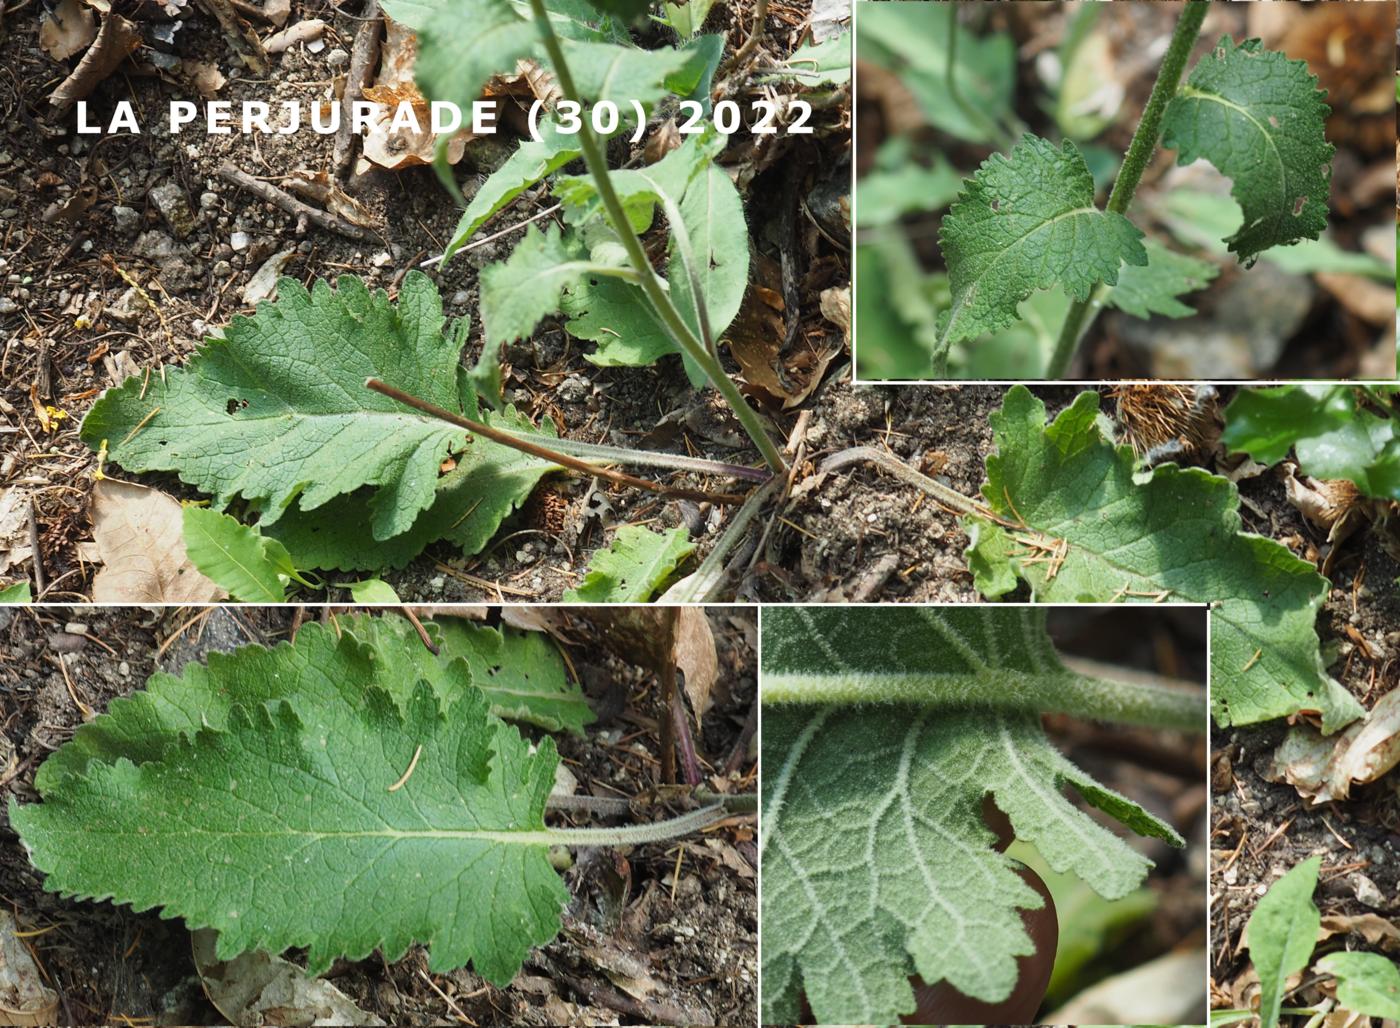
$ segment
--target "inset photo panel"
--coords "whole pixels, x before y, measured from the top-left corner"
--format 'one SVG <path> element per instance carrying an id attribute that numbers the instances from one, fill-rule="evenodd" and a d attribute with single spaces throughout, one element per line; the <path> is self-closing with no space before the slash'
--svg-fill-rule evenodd
<path id="1" fill-rule="evenodd" d="M 757 1024 L 757 611 L 747 607 L 696 607 L 172 608 L 34 606 L 0 612 L 0 1025 L 434 1025 Z"/>
<path id="2" fill-rule="evenodd" d="M 1394 379 L 1396 370 L 1394 287 L 1395 64 L 1396 6 L 1390 3 L 1046 2 L 855 0 L 855 359 L 857 381 Z"/>
<path id="3" fill-rule="evenodd" d="M 760 730 L 762 813 L 760 836 L 761 1019 L 768 1024 L 1202 1024 L 1207 1010 L 1206 864 L 1208 796 L 1206 783 L 1208 612 L 1203 605 L 1058 606 L 1010 605 L 764 607 L 761 614 Z"/>

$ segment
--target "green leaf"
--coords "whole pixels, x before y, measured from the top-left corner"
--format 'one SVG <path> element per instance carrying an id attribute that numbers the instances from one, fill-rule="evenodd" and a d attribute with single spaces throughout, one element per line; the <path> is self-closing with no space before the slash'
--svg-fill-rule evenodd
<path id="1" fill-rule="evenodd" d="M 854 349 L 862 378 L 888 379 L 929 377 L 933 370 L 933 357 L 938 347 L 937 324 L 940 309 L 948 306 L 946 279 L 925 274 L 910 241 L 902 231 L 876 230 L 857 243 L 855 305 L 859 332 Z"/>
<path id="2" fill-rule="evenodd" d="M 296 575 L 296 569 L 284 546 L 278 540 L 263 537 L 256 528 L 244 525 L 231 516 L 200 507 L 186 506 L 183 511 L 183 533 L 188 557 L 198 570 L 216 583 L 237 601 L 255 603 L 283 603 L 286 598 L 286 580 Z"/>
<path id="3" fill-rule="evenodd" d="M 609 277 L 586 277 L 563 298 L 562 309 L 569 317 L 564 329 L 576 338 L 597 343 L 595 351 L 584 355 L 586 360 L 600 367 L 618 366 L 641 367 L 652 365 L 662 357 L 680 352 L 677 346 L 655 316 L 637 286 Z"/>
<path id="4" fill-rule="evenodd" d="M 444 619 L 434 623 L 441 637 L 441 660 L 463 657 L 471 668 L 473 684 L 487 695 L 493 713 L 510 720 L 530 723 L 549 731 L 568 731 L 581 735 L 583 727 L 596 719 L 578 685 L 569 679 L 560 651 L 547 634 L 523 631 L 507 626 L 497 628 L 473 624 L 461 619 Z"/>
<path id="5" fill-rule="evenodd" d="M 1243 211 L 1244 226 L 1226 241 L 1246 266 L 1263 250 L 1319 237 L 1326 226 L 1334 147 L 1325 140 L 1325 121 L 1330 110 L 1305 61 L 1290 61 L 1284 54 L 1263 50 L 1257 38 L 1237 45 L 1224 35 L 1213 50 L 1199 62 L 1178 94 L 1169 102 L 1163 119 L 1162 146 L 1178 151 L 1179 165 L 1205 158 L 1233 182 L 1232 194 Z"/>
<path id="6" fill-rule="evenodd" d="M 223 730 L 205 727 L 157 761 L 90 763 L 84 776 L 64 778 L 35 805 L 10 804 L 10 819 L 52 892 L 106 898 L 219 931 L 218 954 L 222 960 L 254 948 L 276 953 L 293 946 L 308 947 L 308 971 L 320 974 L 338 957 L 361 959 L 377 948 L 392 962 L 416 941 L 429 943 L 428 967 L 439 974 L 472 962 L 478 974 L 502 987 L 512 979 L 530 949 L 554 937 L 568 893 L 550 864 L 543 815 L 558 759 L 552 739 L 544 738 L 533 755 L 517 731 L 490 715 L 483 694 L 469 688 L 454 703 L 440 705 L 428 683 L 418 682 L 401 709 L 382 688 L 331 696 L 307 717 L 308 702 L 235 705 Z"/>
<path id="7" fill-rule="evenodd" d="M 1017 319 L 1017 306 L 1035 291 L 1059 284 L 1075 299 L 1084 299 L 1098 282 L 1117 283 L 1120 264 L 1146 265 L 1147 257 L 1139 231 L 1120 214 L 1101 211 L 1094 206 L 1094 182 L 1075 144 L 1067 140 L 1060 148 L 1028 133 L 1008 157 L 994 153 L 974 175 L 943 220 L 939 236 L 951 279 L 953 303 L 940 322 L 942 347 L 1004 327 Z"/>
<path id="8" fill-rule="evenodd" d="M 378 578 L 372 578 L 346 584 L 355 603 L 372 605 L 391 604 L 396 605 L 401 603 L 400 597 L 389 584 Z"/>
<path id="9" fill-rule="evenodd" d="M 440 652 L 434 656 L 422 643 L 407 618 L 356 616 L 341 619 L 341 627 L 373 650 L 373 657 L 381 666 L 380 675 L 393 674 L 399 682 L 428 681 L 445 697 L 457 696 L 467 681 L 487 695 L 493 714 L 511 720 L 533 724 L 550 731 L 567 730 L 578 734 L 595 719 L 578 685 L 568 680 L 562 656 L 547 635 L 504 627 L 499 630 L 451 617 L 422 623 Z"/>
<path id="10" fill-rule="evenodd" d="M 260 510 L 262 527 L 274 523 L 294 501 L 309 512 L 365 485 L 374 487 L 367 506 L 372 537 L 380 541 L 406 532 L 434 499 L 440 461 L 466 444 L 463 430 L 407 410 L 394 400 L 364 388 L 371 375 L 449 410 L 470 414 L 459 397 L 456 371 L 461 343 L 444 338 L 441 299 L 428 277 L 412 271 L 403 281 L 396 306 L 382 290 L 371 293 L 357 277 L 341 276 L 335 290 L 319 280 L 309 294 L 295 279 L 281 279 L 276 304 L 262 304 L 252 318 L 234 317 L 222 339 L 208 339 L 183 368 L 165 368 L 159 376 L 136 375 L 98 400 L 82 424 L 81 437 L 96 450 L 106 439 L 112 461 L 133 472 L 170 471 L 213 497 L 213 507 L 223 509 L 241 495 Z"/>
<path id="11" fill-rule="evenodd" d="M 418 38 L 418 52 L 414 69 L 415 81 L 428 99 L 453 102 L 466 111 L 480 96 L 491 75 L 511 72 L 520 58 L 535 57 L 542 47 L 537 27 L 508 0 L 442 0 L 436 3 L 424 3 L 419 0 L 385 0 L 386 13 L 415 30 Z"/>
<path id="12" fill-rule="evenodd" d="M 941 210 L 957 196 L 961 187 L 961 177 L 941 155 L 936 155 L 932 166 L 925 167 L 908 158 L 887 160 L 887 166 L 879 166 L 880 159 L 877 155 L 877 167 L 858 181 L 856 187 L 855 219 L 858 227 L 867 228 L 894 223 L 907 214 Z M 889 148 L 888 142 L 882 150 Z"/>
<path id="13" fill-rule="evenodd" d="M 701 29 L 713 5 L 715 0 L 683 0 L 679 3 L 664 3 L 665 21 L 682 39 L 690 38 Z"/>
<path id="14" fill-rule="evenodd" d="M 1317 962 L 1317 969 L 1338 979 L 1337 996 L 1339 1007 L 1351 1012 L 1391 1020 L 1400 1019 L 1400 970 L 1392 960 L 1378 953 L 1356 952 L 1340 952 L 1327 955 Z"/>
<path id="15" fill-rule="evenodd" d="M 524 503 L 540 479 L 558 466 L 515 449 L 476 437 L 456 459 L 458 466 L 439 479 L 432 506 L 416 520 L 410 530 L 389 540 L 376 540 L 363 530 L 371 495 L 365 490 L 335 499 L 311 513 L 293 506 L 265 533 L 282 541 L 298 566 L 353 571 L 403 567 L 432 543 L 444 539 L 469 557 L 481 551 L 492 538 L 504 520 Z M 473 400 L 466 413 L 494 426 L 537 437 L 546 444 L 554 435 L 552 422 L 546 419 L 538 429 L 511 406 L 500 414 L 476 413 Z"/>
<path id="16" fill-rule="evenodd" d="M 840 85 L 851 80 L 851 38 L 849 32 L 843 32 L 820 43 L 810 40 L 791 53 L 775 70 L 759 75 L 762 80 L 795 80 L 798 84 L 810 87 L 822 85 Z"/>
<path id="17" fill-rule="evenodd" d="M 1227 408 L 1223 440 L 1231 450 L 1244 452 L 1260 463 L 1277 464 L 1294 449 L 1302 472 L 1321 479 L 1348 479 L 1368 496 L 1400 500 L 1400 430 L 1396 430 L 1400 412 L 1379 388 L 1356 386 L 1282 386 L 1240 390 Z"/>
<path id="18" fill-rule="evenodd" d="M 982 801 L 989 793 L 1008 816 L 1018 838 L 1033 845 L 1056 872 L 1073 872 L 1107 898 L 1125 897 L 1140 885 L 1150 862 L 1067 800 L 1061 790 L 1072 785 L 1084 800 L 1140 832 L 1183 846 L 1175 831 L 1130 801 L 1103 788 L 1059 754 L 1042 732 L 1039 712 L 992 708 L 960 687 L 969 671 L 981 668 L 1001 689 L 984 695 L 1010 700 L 1039 694 L 1058 663 L 1045 635 L 1043 614 L 1008 608 L 925 609 L 777 607 L 766 613 L 761 627 L 762 683 L 781 677 L 794 684 L 793 697 L 821 690 L 820 678 L 866 683 L 902 676 L 919 687 L 920 702 L 811 703 L 763 701 L 762 864 L 763 1022 L 793 1022 L 803 993 L 820 1023 L 890 1023 L 916 1007 L 908 976 L 918 973 L 930 986 L 944 980 L 966 995 L 993 1003 L 1007 998 L 1017 979 L 1016 958 L 1033 949 L 1018 911 L 1042 906 L 982 820 Z"/>
<path id="19" fill-rule="evenodd" d="M 873 3 L 861 5 L 856 45 L 858 58 L 894 72 L 915 97 L 931 125 L 972 143 L 990 143 L 997 140 L 997 122 L 1009 118 L 1016 73 L 1015 43 L 1009 33 L 995 33 L 981 39 L 960 28 L 954 77 L 965 104 L 957 104 L 949 94 L 947 66 L 949 20 L 956 12 L 956 6 L 918 3 Z"/>
<path id="20" fill-rule="evenodd" d="M 563 599 L 570 602 L 611 603 L 646 602 L 695 548 L 683 526 L 657 533 L 640 526 L 623 525 L 619 527 L 611 546 L 594 554 L 588 572 L 580 586 L 565 593 Z"/>
<path id="21" fill-rule="evenodd" d="M 589 4 L 602 13 L 618 16 L 626 21 L 633 22 L 641 18 L 651 7 L 649 0 L 588 0 Z"/>
<path id="22" fill-rule="evenodd" d="M 1262 1027 L 1269 1028 L 1277 1024 L 1285 985 L 1288 977 L 1306 967 L 1316 943 L 1320 924 L 1320 914 L 1312 900 L 1321 864 L 1321 856 L 1314 856 L 1295 867 L 1273 884 L 1257 904 L 1246 927 L 1245 940 L 1261 984 L 1259 1017 Z"/>
<path id="23" fill-rule="evenodd" d="M 462 216 L 444 253 L 443 264 L 450 260 L 488 220 L 526 190 L 580 155 L 577 134 L 562 133 L 554 122 L 542 118 L 540 125 L 540 140 L 528 139 L 521 142 L 517 150 L 488 177 L 473 196 Z"/>
<path id="24" fill-rule="evenodd" d="M 611 102 L 617 104 L 624 117 L 631 113 L 631 102 L 638 101 L 648 108 L 668 94 L 686 98 L 693 92 L 706 72 L 713 44 L 705 37 L 676 49 L 644 50 L 631 46 L 599 42 L 565 42 L 564 51 L 579 95 L 590 103 Z"/>
<path id="25" fill-rule="evenodd" d="M 1115 446 L 1098 423 L 1098 394 L 1085 391 L 1046 428 L 1044 404 L 1022 386 L 1009 390 L 1001 410 L 991 416 L 997 453 L 988 457 L 983 496 L 993 512 L 1017 527 L 1006 527 L 975 516 L 964 520 L 971 542 L 967 556 L 978 590 L 991 599 L 1006 594 L 1022 579 L 1036 601 L 1081 603 L 1166 599 L 1211 604 L 1212 700 L 1215 719 L 1223 726 L 1252 723 L 1304 711 L 1319 711 L 1326 733 L 1341 727 L 1362 714 L 1360 703 L 1326 673 L 1314 622 L 1328 585 L 1315 569 L 1276 541 L 1242 531 L 1237 488 L 1226 479 L 1197 469 L 1166 464 L 1139 474 L 1131 448 Z"/>
<path id="26" fill-rule="evenodd" d="M 30 585 L 27 581 L 21 581 L 0 589 L 0 604 L 32 603 L 32 593 Z"/>
<path id="27" fill-rule="evenodd" d="M 564 294 L 582 281 L 585 275 L 611 270 L 585 257 L 575 239 L 563 236 L 557 226 L 551 224 L 542 232 L 532 225 L 506 261 L 487 266 L 480 274 L 480 298 L 484 337 L 487 345 L 528 337 L 541 319 L 560 311 Z"/>
<path id="28" fill-rule="evenodd" d="M 1149 259 L 1145 265 L 1124 267 L 1119 274 L 1118 283 L 1108 294 L 1107 303 L 1139 318 L 1147 318 L 1154 314 L 1175 318 L 1190 316 L 1195 311 L 1177 299 L 1180 295 L 1204 288 L 1218 273 L 1218 268 L 1210 262 L 1172 251 L 1154 239 L 1148 238 L 1143 243 Z"/>

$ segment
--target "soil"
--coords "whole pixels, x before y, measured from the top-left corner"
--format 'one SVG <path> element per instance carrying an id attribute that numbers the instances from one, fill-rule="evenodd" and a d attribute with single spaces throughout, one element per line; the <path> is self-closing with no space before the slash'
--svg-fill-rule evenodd
<path id="1" fill-rule="evenodd" d="M 753 817 L 727 819 L 702 839 L 609 850 L 581 849 L 565 878 L 572 897 L 561 936 L 533 953 L 511 986 L 499 990 L 468 970 L 429 976 L 424 947 L 415 947 L 391 965 L 379 957 L 335 964 L 329 976 L 356 1004 L 390 1024 L 468 1023 L 482 1025 L 660 1023 L 733 1024 L 756 1022 L 757 914 Z M 155 614 L 134 607 L 0 611 L 0 751 L 13 747 L 14 764 L 0 760 L 0 899 L 25 929 L 42 931 L 28 940 L 50 984 L 63 999 L 63 1023 L 225 1024 L 199 988 L 184 923 L 106 903 L 76 902 L 48 893 L 9 825 L 6 802 L 35 802 L 32 784 L 38 764 L 114 698 L 132 693 L 156 670 L 173 673 L 209 651 L 285 639 L 296 613 L 291 608 L 177 609 Z M 656 783 L 655 677 L 604 653 L 581 617 L 571 624 L 569 656 L 599 717 L 585 738 L 557 737 L 561 754 L 584 794 L 641 796 Z M 739 746 L 733 788 L 756 791 L 756 754 L 742 737 L 756 694 L 756 616 L 746 608 L 707 608 L 718 647 L 720 676 L 696 751 L 711 767 L 723 766 Z M 629 959 L 628 975 L 650 981 L 635 1000 L 614 984 L 618 959 Z"/>
<path id="2" fill-rule="evenodd" d="M 39 4 L 9 22 L 0 38 L 0 187 L 0 339 L 0 414 L 5 415 L 0 483 L 23 490 L 13 537 L 0 540 L 0 583 L 25 574 L 40 589 L 27 559 L 9 567 L 3 550 L 29 548 L 23 517 L 32 499 L 48 600 L 81 602 L 89 596 L 93 571 L 88 495 L 97 456 L 77 438 L 78 425 L 100 392 L 137 373 L 184 361 L 205 335 L 252 308 L 241 299 L 251 277 L 274 253 L 293 253 L 283 272 L 305 282 L 352 273 L 392 295 L 406 273 L 444 250 L 460 214 L 428 167 L 371 171 L 346 186 L 375 219 L 375 241 L 364 243 L 306 224 L 218 177 L 225 160 L 263 179 L 329 168 L 333 138 L 315 133 L 206 135 L 197 123 L 173 138 L 166 130 L 169 102 L 196 96 L 186 84 L 124 68 L 91 97 L 92 120 L 101 121 L 119 99 L 131 101 L 143 134 L 77 135 L 73 115 L 55 115 L 46 97 L 66 70 L 38 46 Z M 811 135 L 767 137 L 736 133 L 722 158 L 744 195 L 755 280 L 775 281 L 786 320 L 772 344 L 786 368 L 810 354 L 843 349 L 842 329 L 821 315 L 820 293 L 848 285 L 849 102 L 838 93 L 835 102 L 815 105 Z M 689 525 L 703 556 L 727 520 L 723 511 L 659 501 L 649 494 L 597 487 L 575 476 L 553 475 L 506 524 L 483 554 L 466 556 L 440 543 L 403 571 L 383 574 L 406 600 L 550 600 L 579 582 L 594 551 L 609 544 L 619 524 Z M 505 400 L 571 438 L 756 464 L 759 458 L 713 390 L 695 391 L 676 357 L 644 369 L 595 367 L 583 358 L 591 350 L 548 323 L 530 341 L 506 347 Z M 315 17 L 328 24 L 320 54 L 299 46 L 275 56 L 267 79 L 239 75 L 216 22 L 196 7 L 182 23 L 183 56 L 215 62 L 230 77 L 218 100 L 325 100 L 341 67 L 329 55 L 350 50 L 357 16 L 321 0 L 294 0 L 288 24 Z M 770 3 L 762 42 L 745 66 L 715 86 L 742 102 L 777 95 L 756 73 L 782 59 L 819 27 L 829 36 L 844 13 L 786 1 Z M 481 349 L 476 277 L 483 266 L 508 257 L 520 234 L 507 232 L 504 238 L 464 251 L 444 269 L 432 268 L 448 317 L 468 317 L 474 326 L 462 360 L 474 365 Z M 467 197 L 513 151 L 523 129 L 523 112 L 506 109 L 500 135 L 473 140 L 457 170 Z M 546 188 L 535 188 L 516 200 L 483 228 L 479 239 L 520 224 L 553 203 Z M 730 51 L 748 36 L 748 5 L 717 5 L 705 29 L 728 34 Z M 174 185 L 194 227 L 183 237 L 153 198 Z M 140 477 L 184 500 L 198 497 L 170 474 Z M 768 406 L 775 437 L 786 437 L 798 413 Z M 642 162 L 642 148 L 616 144 L 613 163 Z M 838 357 L 825 371 L 829 380 L 847 376 L 849 366 Z M 48 430 L 35 407 L 55 409 Z M 671 111 L 662 109 L 652 128 L 663 126 Z M 676 481 L 714 489 L 725 483 Z"/>

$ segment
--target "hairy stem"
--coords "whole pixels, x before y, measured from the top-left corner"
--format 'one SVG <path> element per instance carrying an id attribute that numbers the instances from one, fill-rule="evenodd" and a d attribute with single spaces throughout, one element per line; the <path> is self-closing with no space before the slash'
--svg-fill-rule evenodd
<path id="1" fill-rule="evenodd" d="M 695 811 L 659 822 L 615 827 L 553 829 L 546 829 L 550 845 L 589 846 L 613 846 L 634 845 L 671 840 L 693 833 L 722 820 L 730 814 L 724 804 L 716 803 Z"/>
<path id="2" fill-rule="evenodd" d="M 421 412 L 513 449 L 576 471 L 601 478 L 621 486 L 640 489 L 657 494 L 696 501 L 737 504 L 744 502 L 744 497 L 732 494 L 716 493 L 670 486 L 645 480 L 573 457 L 556 449 L 492 427 L 446 410 L 374 378 L 365 381 L 367 387 Z"/>
<path id="3" fill-rule="evenodd" d="M 1165 58 L 1110 195 L 1106 211 L 1126 214 L 1142 176 L 1157 147 L 1166 105 L 1177 93 L 1187 60 L 1199 34 L 1208 6 L 1207 0 L 1187 0 L 1176 26 Z M 1066 375 L 1084 335 L 1102 309 L 1108 288 L 1100 284 L 1085 299 L 1074 302 L 1068 313 L 1046 371 L 1046 378 L 1061 378 Z"/>
<path id="4" fill-rule="evenodd" d="M 925 673 L 764 674 L 761 681 L 761 701 L 766 704 L 782 703 L 837 704 L 904 703 L 1016 712 L 1052 712 L 1101 721 L 1199 732 L 1206 731 L 1206 690 L 1196 687 L 1182 688 L 1098 679 L 1063 670 L 1041 675 L 1025 675 L 1017 687 L 1009 688 L 1004 676 L 991 674 L 934 675 Z"/>
<path id="5" fill-rule="evenodd" d="M 690 329 L 656 276 L 639 237 L 632 227 L 610 177 L 606 156 L 598 139 L 586 121 L 580 126 L 577 139 L 590 175 L 593 179 L 609 221 L 618 236 L 639 278 L 638 284 L 674 341 L 703 371 L 730 406 L 769 467 L 777 474 L 786 472 L 786 466 L 778 446 L 766 430 L 758 413 L 750 407 L 735 384 L 724 371 L 717 358 Z M 553 68 L 563 98 L 582 102 L 558 39 L 551 23 L 543 0 L 531 0 L 531 9 Z"/>

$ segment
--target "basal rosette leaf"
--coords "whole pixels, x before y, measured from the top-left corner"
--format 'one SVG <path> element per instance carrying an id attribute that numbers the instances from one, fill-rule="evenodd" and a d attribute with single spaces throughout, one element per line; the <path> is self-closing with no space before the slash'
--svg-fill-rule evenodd
<path id="1" fill-rule="evenodd" d="M 1392 959 L 1380 953 L 1360 952 L 1338 952 L 1327 955 L 1317 962 L 1317 970 L 1332 975 L 1338 980 L 1337 995 L 1338 1005 L 1344 1010 L 1390 1020 L 1400 1020 L 1400 969 Z"/>
<path id="2" fill-rule="evenodd" d="M 1074 143 L 1067 139 L 1060 148 L 1028 133 L 1007 157 L 996 153 L 974 174 L 943 220 L 939 236 L 952 284 L 952 306 L 940 319 L 940 346 L 944 348 L 965 339 L 1002 328 L 1016 320 L 1018 306 L 1034 292 L 1059 284 L 1074 298 L 1083 300 L 1098 283 L 1116 284 L 1121 266 L 1147 264 L 1141 232 L 1119 213 L 1101 211 L 1095 206 L 1093 177 Z"/>
<path id="3" fill-rule="evenodd" d="M 1358 701 L 1326 673 L 1314 624 L 1328 584 L 1315 568 L 1275 541 L 1242 530 L 1237 489 L 1227 480 L 1198 469 L 1165 465 L 1139 473 L 1132 449 L 1115 446 L 1098 423 L 1098 394 L 1085 391 L 1047 427 L 1044 404 L 1020 385 L 1009 390 L 1001 410 L 991 416 L 997 450 L 987 461 L 986 503 L 1007 525 L 974 516 L 964 520 L 971 542 L 967 555 L 979 591 L 993 599 L 1026 582 L 1034 600 L 1045 602 L 1184 601 L 1211 604 L 1213 712 L 1220 725 L 1252 723 L 1304 711 L 1319 712 L 1326 732 L 1340 728 L 1363 713 Z"/>
<path id="4" fill-rule="evenodd" d="M 372 494 L 364 489 L 334 499 L 313 511 L 302 511 L 295 503 L 264 533 L 283 542 L 297 566 L 355 571 L 404 567 L 434 541 L 447 541 L 469 556 L 480 552 L 492 538 L 504 520 L 524 503 L 541 478 L 559 466 L 484 438 L 475 438 L 455 457 L 456 467 L 439 479 L 431 507 L 419 516 L 408 531 L 389 539 L 377 540 L 364 530 Z M 546 418 L 538 429 L 511 406 L 499 414 L 476 412 L 475 397 L 464 391 L 469 400 L 466 416 L 478 418 L 495 427 L 539 437 L 545 442 L 554 435 L 552 422 Z"/>
<path id="5" fill-rule="evenodd" d="M 1162 147 L 1178 151 L 1179 165 L 1205 158 L 1233 182 L 1232 194 L 1245 215 L 1242 227 L 1226 241 L 1246 266 L 1265 249 L 1319 237 L 1326 226 L 1334 147 L 1325 140 L 1325 122 L 1330 109 L 1305 62 L 1289 60 L 1284 54 L 1265 50 L 1257 38 L 1237 44 L 1224 35 L 1208 55 L 1201 59 L 1164 113 Z"/>
<path id="6" fill-rule="evenodd" d="M 160 375 L 137 375 L 99 399 L 82 423 L 81 438 L 96 450 L 106 440 L 112 461 L 133 472 L 173 471 L 184 481 L 212 495 L 217 510 L 241 497 L 260 509 L 262 525 L 273 524 L 294 501 L 306 512 L 362 487 L 373 487 L 367 506 L 371 533 L 378 541 L 404 533 L 434 500 L 440 463 L 447 454 L 466 445 L 463 430 L 417 414 L 363 386 L 373 376 L 449 410 L 467 414 L 456 383 L 461 344 L 444 336 L 441 300 L 430 279 L 414 271 L 404 279 L 396 305 L 381 291 L 371 292 L 357 277 L 341 276 L 335 289 L 319 280 L 309 293 L 295 279 L 281 279 L 277 302 L 260 305 L 253 318 L 234 317 L 222 339 L 208 339 L 183 368 L 165 368 Z"/>
<path id="7" fill-rule="evenodd" d="M 587 575 L 579 586 L 566 592 L 563 599 L 569 602 L 612 603 L 646 602 L 695 548 L 683 526 L 656 533 L 646 527 L 625 525 L 619 528 L 611 545 L 594 555 Z"/>
<path id="8" fill-rule="evenodd" d="M 1246 927 L 1244 938 L 1260 981 L 1259 1017 L 1261 1025 L 1276 1026 L 1288 977 L 1305 968 L 1316 944 L 1320 925 L 1320 914 L 1312 899 L 1321 865 L 1321 857 L 1313 857 L 1298 865 L 1273 884 L 1257 904 Z"/>
<path id="9" fill-rule="evenodd" d="M 568 893 L 550 864 L 543 815 L 558 759 L 547 736 L 533 754 L 518 732 L 488 714 L 484 695 L 470 688 L 454 704 L 441 706 L 431 687 L 420 681 L 402 708 L 381 689 L 371 688 L 352 703 L 338 696 L 318 707 L 319 725 L 308 726 L 287 701 L 232 710 L 226 729 L 201 728 L 191 740 L 181 739 L 157 762 L 91 763 L 81 777 L 67 777 L 37 805 L 10 804 L 10 817 L 51 891 L 109 900 L 184 918 L 191 928 L 216 928 L 221 960 L 254 948 L 276 953 L 293 946 L 307 946 L 309 971 L 319 974 L 337 957 L 362 958 L 377 948 L 394 961 L 415 941 L 429 944 L 429 968 L 440 973 L 471 963 L 487 979 L 503 986 L 515 975 L 529 950 L 556 935 Z"/>
<path id="10" fill-rule="evenodd" d="M 202 727 L 224 730 L 236 706 L 259 706 L 275 701 L 288 701 L 309 729 L 330 728 L 317 720 L 320 711 L 337 701 L 355 703 L 371 688 L 379 688 L 399 704 L 405 703 L 418 680 L 428 680 L 446 703 L 454 702 L 472 688 L 472 674 L 466 662 L 434 658 L 416 638 L 390 622 L 403 619 L 352 617 L 341 619 L 345 630 L 322 624 L 304 624 L 294 640 L 267 647 L 252 645 L 227 652 L 211 651 L 205 664 L 191 663 L 177 676 L 158 672 L 149 679 L 144 689 L 112 701 L 106 713 L 79 727 L 73 739 L 42 764 L 35 777 L 36 788 L 45 796 L 67 776 L 86 774 L 92 762 L 110 764 L 122 759 L 138 765 L 167 758 L 178 741 L 190 739 Z"/>
<path id="11" fill-rule="evenodd" d="M 197 506 L 186 506 L 182 512 L 183 534 L 188 558 L 200 572 L 220 586 L 234 599 L 241 602 L 285 603 L 287 580 L 299 576 L 286 550 L 278 541 L 262 536 L 257 529 L 241 523 L 231 516 Z"/>

